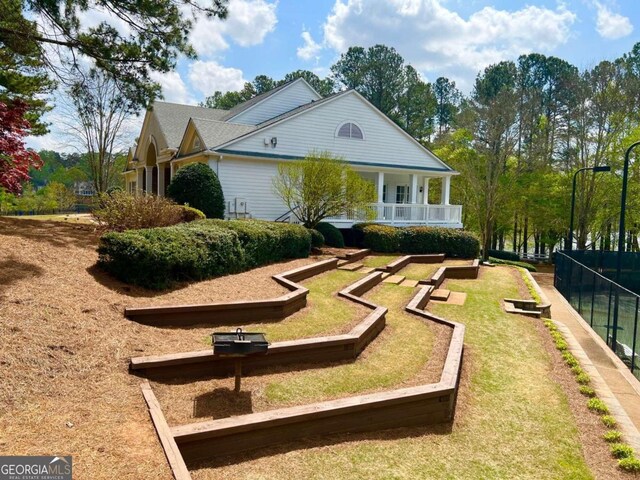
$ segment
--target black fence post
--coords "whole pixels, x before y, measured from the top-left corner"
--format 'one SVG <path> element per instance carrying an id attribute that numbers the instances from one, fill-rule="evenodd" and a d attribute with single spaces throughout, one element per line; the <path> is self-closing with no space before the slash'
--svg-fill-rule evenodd
<path id="1" fill-rule="evenodd" d="M 633 374 L 635 369 L 636 357 L 637 337 L 638 329 L 638 310 L 640 306 L 640 297 L 636 296 L 634 327 L 632 347 L 631 366 L 631 370 Z"/>
<path id="2" fill-rule="evenodd" d="M 591 305 L 590 326 L 593 327 L 593 321 L 595 305 L 595 301 L 596 281 L 597 277 L 595 272 L 594 271 L 593 276 L 592 292 Z"/>
<path id="3" fill-rule="evenodd" d="M 580 266 L 580 275 L 579 288 L 578 307 L 578 311 L 582 316 L 582 302 L 583 282 L 584 268 Z"/>

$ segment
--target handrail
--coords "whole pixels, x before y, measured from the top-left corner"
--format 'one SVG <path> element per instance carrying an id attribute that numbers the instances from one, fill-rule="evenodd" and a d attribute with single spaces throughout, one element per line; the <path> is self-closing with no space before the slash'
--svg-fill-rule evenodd
<path id="1" fill-rule="evenodd" d="M 301 206 L 297 205 L 292 208 L 274 220 L 274 222 L 286 222 L 291 216 L 291 214 L 293 214 L 295 210 L 299 209 L 300 207 Z"/>

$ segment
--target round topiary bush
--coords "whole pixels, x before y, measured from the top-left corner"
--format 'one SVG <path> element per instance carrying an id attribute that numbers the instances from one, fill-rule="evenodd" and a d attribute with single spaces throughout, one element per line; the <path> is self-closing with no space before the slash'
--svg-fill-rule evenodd
<path id="1" fill-rule="evenodd" d="M 343 236 L 339 229 L 332 225 L 325 222 L 321 222 L 316 225 L 315 229 L 323 235 L 325 244 L 331 247 L 344 248 L 345 245 Z"/>
<path id="2" fill-rule="evenodd" d="M 179 169 L 169 185 L 167 189 L 167 196 L 171 198 L 178 204 L 186 204 L 203 212 L 207 218 L 223 218 L 225 207 L 224 197 L 220 183 L 216 175 L 210 167 L 201 163 L 196 163 L 185 166 Z"/>
<path id="3" fill-rule="evenodd" d="M 308 229 L 308 230 L 311 235 L 311 246 L 314 248 L 321 248 L 325 243 L 325 239 L 322 233 L 321 234 L 318 230 L 312 229 Z"/>

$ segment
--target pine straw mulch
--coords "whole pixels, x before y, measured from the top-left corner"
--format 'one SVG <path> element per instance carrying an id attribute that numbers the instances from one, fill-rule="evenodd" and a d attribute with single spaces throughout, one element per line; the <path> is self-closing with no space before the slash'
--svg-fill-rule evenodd
<path id="1" fill-rule="evenodd" d="M 135 356 L 205 349 L 203 341 L 213 328 L 163 329 L 141 325 L 123 318 L 124 306 L 176 303 L 192 303 L 269 298 L 287 292 L 271 279 L 272 275 L 316 261 L 312 258 L 271 265 L 243 273 L 179 287 L 169 292 L 155 292 L 123 285 L 95 268 L 97 239 L 92 226 L 18 219 L 0 218 L 0 379 L 0 454 L 22 455 L 69 454 L 74 456 L 74 478 L 113 479 L 170 478 L 170 474 L 140 391 L 140 379 L 128 373 L 128 359 Z"/>

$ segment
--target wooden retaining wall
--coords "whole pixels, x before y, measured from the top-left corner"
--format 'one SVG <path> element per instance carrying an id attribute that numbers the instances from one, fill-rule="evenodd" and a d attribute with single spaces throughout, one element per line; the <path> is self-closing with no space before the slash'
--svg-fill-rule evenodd
<path id="1" fill-rule="evenodd" d="M 209 460 L 215 456 L 227 455 L 262 448 L 311 436 L 374 431 L 399 427 L 420 426 L 451 421 L 455 412 L 458 385 L 463 353 L 464 325 L 436 317 L 437 322 L 453 328 L 452 335 L 442 374 L 438 383 L 346 398 L 222 419 L 177 426 L 170 430 L 186 462 Z M 427 286 L 422 288 L 406 307 L 408 312 L 429 320 L 433 317 L 423 310 L 433 287 Z M 367 286 L 375 285 L 376 274 L 371 274 L 366 282 L 358 281 L 358 286 L 343 294 L 351 295 Z"/>
<path id="2" fill-rule="evenodd" d="M 455 279 L 475 279 L 478 277 L 479 269 L 479 260 L 475 259 L 471 265 L 452 265 L 441 267 L 434 273 L 430 279 L 420 281 L 421 284 L 427 284 L 432 285 L 436 288 L 439 287 L 446 278 Z"/>
<path id="3" fill-rule="evenodd" d="M 306 364 L 313 364 L 354 360 L 385 327 L 387 307 L 377 307 L 359 324 L 347 334 L 279 342 L 273 343 L 265 355 L 243 357 L 242 366 L 243 374 L 247 374 L 266 367 L 295 365 L 297 369 Z M 155 356 L 138 357 L 130 359 L 130 370 L 135 373 L 154 380 L 169 379 L 191 380 L 199 378 L 231 376 L 234 372 L 234 358 L 215 356 L 212 349 L 207 350 Z"/>
<path id="4" fill-rule="evenodd" d="M 273 299 L 254 301 L 240 301 L 221 303 L 190 305 L 177 305 L 125 308 L 125 316 L 130 319 L 146 325 L 181 327 L 200 325 L 214 326 L 254 322 L 280 320 L 305 307 L 308 289 L 296 283 L 294 283 L 335 268 L 339 259 L 333 258 L 305 266 L 274 276 L 274 280 L 292 292 Z"/>
<path id="5" fill-rule="evenodd" d="M 375 269 L 392 274 L 400 270 L 411 263 L 427 264 L 434 263 L 442 263 L 445 258 L 445 254 L 427 254 L 421 255 L 415 254 L 417 255 L 407 255 L 397 259 L 385 266 Z"/>
<path id="6" fill-rule="evenodd" d="M 185 463 L 210 460 L 214 457 L 262 448 L 307 437 L 350 432 L 368 432 L 400 427 L 420 426 L 451 421 L 454 417 L 464 346 L 464 325 L 438 317 L 424 310 L 434 286 L 428 285 L 421 288 L 405 308 L 407 312 L 452 328 L 452 333 L 442 373 L 438 383 L 369 394 L 257 413 L 172 427 L 168 427 L 153 393 L 143 383 L 143 392 L 149 404 L 153 420 L 175 476 L 177 480 L 190 479 Z M 342 354 L 355 358 L 384 327 L 384 319 L 387 309 L 360 297 L 382 280 L 382 272 L 374 272 L 341 291 L 339 295 L 373 309 L 370 315 L 347 335 L 275 343 L 269 350 L 268 354 L 255 360 L 263 366 L 271 353 L 273 362 L 279 357 L 281 363 L 290 353 L 297 363 L 302 357 L 334 355 L 322 351 L 320 347 L 343 349 Z M 172 368 L 181 375 L 189 369 L 205 369 L 209 372 L 217 367 L 228 375 L 232 372 L 224 362 L 215 360 L 211 351 L 132 359 L 132 369 L 150 373 L 156 368 Z M 284 275 L 277 281 L 292 282 L 291 276 Z M 176 447 L 180 450 L 176 459 Z"/>

